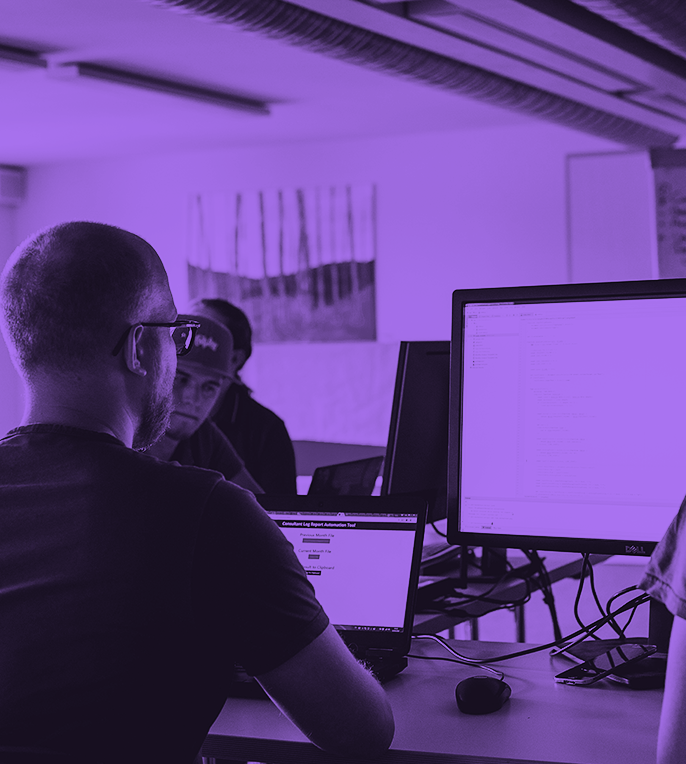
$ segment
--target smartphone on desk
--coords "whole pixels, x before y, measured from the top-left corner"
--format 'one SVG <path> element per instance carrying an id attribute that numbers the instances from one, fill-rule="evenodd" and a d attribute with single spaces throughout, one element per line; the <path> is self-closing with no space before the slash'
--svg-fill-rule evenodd
<path id="1" fill-rule="evenodd" d="M 657 648 L 653 645 L 627 644 L 628 645 L 617 646 L 592 659 L 571 668 L 555 676 L 555 681 L 560 683 L 576 685 L 586 685 L 591 684 L 613 673 L 622 666 L 636 662 L 656 652 Z"/>

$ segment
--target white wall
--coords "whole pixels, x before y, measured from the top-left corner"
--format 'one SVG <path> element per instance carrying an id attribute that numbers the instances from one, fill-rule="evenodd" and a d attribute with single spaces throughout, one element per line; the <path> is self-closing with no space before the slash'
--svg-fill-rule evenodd
<path id="1" fill-rule="evenodd" d="M 648 151 L 572 155 L 568 159 L 568 172 L 570 280 L 577 283 L 620 280 L 638 280 L 658 278 L 655 185 Z"/>
<path id="2" fill-rule="evenodd" d="M 451 293 L 455 288 L 561 282 L 567 281 L 565 159 L 570 153 L 618 150 L 616 145 L 559 127 L 540 123 L 512 128 L 354 140 L 198 151 L 176 156 L 154 156 L 60 164 L 30 168 L 28 199 L 19 210 L 17 234 L 20 239 L 40 227 L 71 219 L 91 219 L 119 225 L 145 237 L 159 252 L 167 268 L 173 292 L 180 306 L 186 301 L 186 221 L 189 195 L 193 192 L 288 187 L 303 185 L 376 182 L 379 202 L 377 280 L 378 346 L 370 351 L 350 342 L 331 347 L 314 345 L 260 346 L 245 373 L 258 398 L 283 416 L 294 438 L 349 441 L 385 445 L 398 340 L 447 339 L 450 335 Z M 329 363 L 331 352 L 337 353 L 340 364 Z M 302 403 L 315 397 L 320 405 L 313 407 Z M 357 397 L 346 395 L 354 380 Z"/>
<path id="3" fill-rule="evenodd" d="M 19 423 L 23 409 L 19 378 L 14 370 L 4 341 L 0 338 L 0 437 Z M 16 207 L 0 205 L 0 271 L 2 270 L 9 256 L 18 242 L 16 227 Z"/>

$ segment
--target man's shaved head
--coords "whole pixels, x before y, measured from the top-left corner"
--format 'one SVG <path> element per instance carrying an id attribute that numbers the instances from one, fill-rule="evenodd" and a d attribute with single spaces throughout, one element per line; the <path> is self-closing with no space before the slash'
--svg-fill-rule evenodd
<path id="1" fill-rule="evenodd" d="M 165 272 L 157 254 L 143 239 L 114 226 L 89 222 L 69 222 L 45 229 L 26 240 L 14 251 L 3 272 L 0 281 L 4 332 L 18 368 L 27 375 L 39 369 L 64 371 L 93 366 L 110 354 L 118 338 L 129 324 L 146 318 L 141 313 L 147 301 L 157 302 L 154 288 L 163 285 L 168 289 Z"/>

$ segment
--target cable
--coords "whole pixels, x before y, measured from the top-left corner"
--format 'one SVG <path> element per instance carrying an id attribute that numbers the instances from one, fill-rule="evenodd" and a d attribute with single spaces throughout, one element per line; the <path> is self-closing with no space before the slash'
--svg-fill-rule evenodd
<path id="1" fill-rule="evenodd" d="M 458 663 L 465 665 L 465 660 L 456 652 L 450 647 L 444 639 L 436 635 L 413 635 L 412 639 L 431 639 L 439 644 L 456 657 L 456 660 L 443 657 L 410 655 L 409 657 L 418 658 L 418 659 L 441 660 Z M 504 673 L 487 665 L 484 662 L 481 667 L 497 675 L 500 680 L 504 678 Z"/>
<path id="2" fill-rule="evenodd" d="M 611 612 L 604 618 L 600 619 L 589 626 L 579 630 L 569 637 L 569 642 L 551 650 L 551 655 L 555 655 L 568 649 L 578 643 L 582 641 L 588 636 L 592 636 L 595 632 L 616 615 L 627 610 L 632 609 L 632 614 L 642 604 L 650 600 L 650 596 L 645 593 L 626 603 L 615 611 Z"/>
<path id="3" fill-rule="evenodd" d="M 584 586 L 586 575 L 588 575 L 589 583 L 594 600 L 601 617 L 607 616 L 606 610 L 601 603 L 595 585 L 594 571 L 588 553 L 582 554 L 582 566 L 580 576 L 580 580 L 574 604 L 574 615 L 577 622 L 582 629 L 586 629 L 585 625 L 582 621 L 579 614 L 579 606 Z M 614 618 L 610 618 L 607 622 L 621 640 L 625 638 L 623 629 L 619 626 Z M 600 640 L 601 638 L 591 631 L 590 634 L 594 640 Z"/>
<path id="4" fill-rule="evenodd" d="M 559 640 L 563 639 L 558 619 L 551 581 L 543 560 L 536 550 L 524 551 L 525 554 L 530 561 L 538 570 L 539 586 L 541 590 L 544 602 L 548 606 L 551 617 L 554 639 Z"/>
<path id="5" fill-rule="evenodd" d="M 574 604 L 574 613 L 575 619 L 582 630 L 586 630 L 587 628 L 580 618 L 579 611 L 579 606 L 584 586 L 586 575 L 586 569 L 590 566 L 589 555 L 584 553 L 582 556 L 582 566 L 580 574 L 580 581 Z M 600 638 L 593 632 L 587 632 L 593 639 L 600 640 Z"/>
<path id="6" fill-rule="evenodd" d="M 478 666 L 522 656 L 530 654 L 551 648 L 560 648 L 554 654 L 562 651 L 591 635 L 617 615 L 632 608 L 636 608 L 640 605 L 650 600 L 650 596 L 646 592 L 621 606 L 616 610 L 588 626 L 584 626 L 580 629 L 562 639 L 524 650 L 500 656 L 490 657 L 486 659 L 475 659 L 464 656 L 451 649 L 450 650 L 454 655 L 466 664 Z M 435 635 L 413 635 L 412 639 L 425 638 L 433 638 Z M 441 638 L 436 637 L 435 641 L 441 642 Z M 575 639 L 583 634 L 582 639 Z"/>
<path id="7" fill-rule="evenodd" d="M 639 587 L 636 585 L 632 585 L 627 587 L 612 595 L 608 600 L 605 607 L 608 612 L 609 612 L 611 604 L 617 599 L 627 593 L 631 591 L 638 590 Z"/>
<path id="8" fill-rule="evenodd" d="M 438 535 L 444 538 L 447 538 L 447 533 L 445 533 L 439 530 L 436 525 L 435 521 L 430 521 L 430 524 Z"/>
<path id="9" fill-rule="evenodd" d="M 574 604 L 574 616 L 581 629 L 574 635 L 583 634 L 582 640 L 591 637 L 596 640 L 601 640 L 594 632 L 603 625 L 609 623 L 620 639 L 626 639 L 625 630 L 631 622 L 638 606 L 645 601 L 638 598 L 628 619 L 623 628 L 617 623 L 609 609 L 613 601 L 629 591 L 639 589 L 635 586 L 626 588 L 609 599 L 605 607 L 601 605 L 595 586 L 594 573 L 588 553 L 583 556 L 579 585 Z M 496 605 L 500 608 L 511 608 L 523 605 L 530 600 L 532 592 L 530 576 L 520 575 L 508 561 L 508 569 L 504 575 L 482 594 L 476 595 L 466 595 L 455 589 L 451 594 L 435 599 L 433 608 L 425 608 L 425 612 L 435 612 L 449 615 L 462 610 L 464 606 L 477 601 Z M 549 575 L 543 561 L 535 550 L 523 551 L 535 569 L 544 602 L 548 605 L 551 617 L 555 642 L 549 644 L 553 646 L 564 641 L 559 624 Z M 579 613 L 579 605 L 587 575 L 601 620 L 596 622 L 599 626 L 586 626 L 581 619 Z M 517 600 L 504 600 L 488 597 L 507 577 L 519 577 L 526 583 L 526 594 Z M 440 605 L 448 599 L 459 600 L 454 604 Z M 623 607 L 618 613 L 628 609 Z"/>
<path id="10" fill-rule="evenodd" d="M 506 561 L 507 569 L 505 573 L 496 581 L 491 586 L 491 587 L 481 594 L 473 595 L 464 594 L 457 590 L 454 590 L 452 597 L 461 599 L 463 604 L 476 601 L 485 601 L 488 597 L 504 580 L 510 576 L 517 577 L 523 577 L 518 575 L 517 570 L 513 567 L 511 563 Z M 502 601 L 504 606 L 510 603 L 508 602 Z M 440 612 L 444 612 L 444 609 L 436 609 Z"/>
<path id="11" fill-rule="evenodd" d="M 638 590 L 638 585 L 632 585 L 611 596 L 608 600 L 605 606 L 606 611 L 610 612 L 610 608 L 613 602 L 621 596 L 631 591 Z M 623 627 L 619 627 L 621 632 L 621 638 L 626 639 L 626 630 L 632 621 L 638 606 L 635 606 L 632 610 L 626 622 Z"/>
<path id="12" fill-rule="evenodd" d="M 587 563 L 589 571 L 589 580 L 593 597 L 601 617 L 607 616 L 607 613 L 600 601 L 595 585 L 594 569 L 590 561 L 590 556 L 586 554 Z M 620 638 L 625 638 L 622 630 L 613 618 L 608 623 L 608 624 Z"/>
<path id="13" fill-rule="evenodd" d="M 422 612 L 433 612 L 449 614 L 461 609 L 465 605 L 475 602 L 481 602 L 498 605 L 499 608 L 510 608 L 520 606 L 530 601 L 532 593 L 531 576 L 522 574 L 506 560 L 507 571 L 483 593 L 471 595 L 461 593 L 458 589 L 447 595 L 443 595 L 435 599 L 432 607 L 424 607 Z M 505 600 L 488 597 L 508 577 L 521 578 L 526 584 L 526 594 L 515 600 Z M 550 600 L 552 600 L 552 612 L 554 624 L 557 624 L 557 616 L 554 610 L 554 602 L 547 572 L 540 557 L 539 559 L 544 575 L 544 579 L 547 583 Z M 440 605 L 448 598 L 461 600 L 454 605 Z M 561 633 L 555 633 L 556 638 L 561 637 Z M 546 596 L 544 591 L 544 601 Z"/>
<path id="14" fill-rule="evenodd" d="M 462 594 L 459 590 L 454 590 L 450 595 L 443 595 L 434 601 L 434 606 L 430 608 L 427 607 L 423 608 L 423 612 L 435 612 L 449 614 L 453 612 L 458 611 L 465 605 L 475 602 L 483 602 L 491 604 L 495 604 L 502 608 L 517 606 L 524 604 L 529 601 L 531 594 L 531 586 L 528 577 L 520 576 L 525 582 L 527 589 L 526 594 L 517 600 L 502 600 L 488 597 L 508 576 L 519 577 L 516 570 L 517 569 L 509 570 L 484 593 L 477 595 L 472 595 Z M 450 605 L 440 606 L 441 601 L 449 598 L 461 600 L 454 606 Z"/>
<path id="15" fill-rule="evenodd" d="M 585 626 L 581 620 L 578 609 L 585 581 L 585 571 L 586 561 L 584 557 L 582 560 L 582 567 L 580 573 L 579 585 L 577 588 L 573 609 L 573 613 L 577 624 L 583 628 L 585 628 Z"/>

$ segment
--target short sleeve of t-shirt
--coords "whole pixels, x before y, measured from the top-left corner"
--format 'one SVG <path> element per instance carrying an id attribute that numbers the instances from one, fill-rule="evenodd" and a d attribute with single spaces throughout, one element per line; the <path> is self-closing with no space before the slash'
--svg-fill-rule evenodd
<path id="1" fill-rule="evenodd" d="M 197 569 L 200 582 L 198 604 L 202 612 L 202 620 L 209 625 L 213 633 L 223 636 L 236 658 L 249 674 L 258 675 L 274 669 L 295 655 L 323 632 L 329 622 L 290 543 L 250 493 L 221 481 L 214 489 L 204 514 L 197 546 Z"/>
<path id="2" fill-rule="evenodd" d="M 670 525 L 666 533 L 654 551 L 643 577 L 638 586 L 649 594 L 653 598 L 663 603 L 670 612 L 686 620 L 686 499 L 684 499 L 677 515 Z"/>

